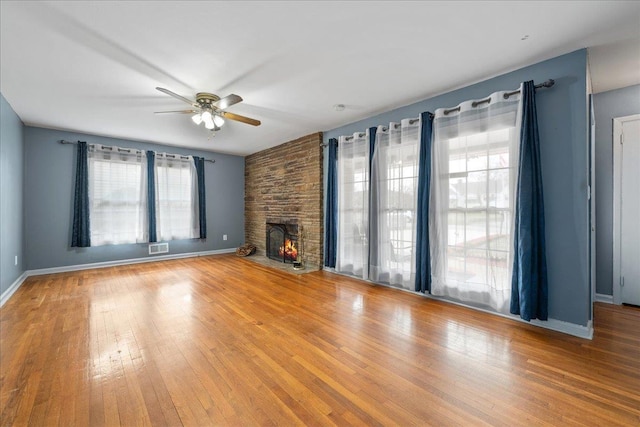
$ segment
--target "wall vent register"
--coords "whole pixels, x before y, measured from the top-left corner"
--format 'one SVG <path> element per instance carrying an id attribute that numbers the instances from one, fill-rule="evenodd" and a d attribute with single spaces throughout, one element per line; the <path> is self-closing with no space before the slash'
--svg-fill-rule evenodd
<path id="1" fill-rule="evenodd" d="M 169 246 L 168 242 L 164 242 L 166 243 L 157 243 L 149 244 L 149 255 L 153 255 L 157 254 L 168 253 L 169 251 Z"/>

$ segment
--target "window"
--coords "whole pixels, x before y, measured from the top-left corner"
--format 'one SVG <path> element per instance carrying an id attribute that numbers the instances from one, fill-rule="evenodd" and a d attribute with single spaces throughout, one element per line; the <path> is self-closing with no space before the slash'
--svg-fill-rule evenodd
<path id="1" fill-rule="evenodd" d="M 368 254 L 369 194 L 369 142 L 368 134 L 360 133 L 350 137 L 341 137 L 338 146 L 338 154 L 337 171 L 339 200 L 338 205 L 338 239 L 336 265 L 338 271 L 355 275 L 364 278 L 368 278 Z"/>
<path id="2" fill-rule="evenodd" d="M 89 200 L 91 246 L 97 246 L 104 245 L 143 242 L 148 241 L 147 208 L 146 157 L 144 152 L 116 147 L 104 147 L 100 145 L 89 145 L 87 154 L 88 166 Z"/>
<path id="3" fill-rule="evenodd" d="M 513 95 L 506 101 L 500 92 L 492 95 L 490 101 L 478 107 L 470 102 L 446 113 L 438 109 L 434 123 L 434 133 L 429 223 L 431 234 L 430 246 L 432 259 L 432 294 L 445 295 L 462 301 L 488 305 L 501 312 L 508 312 L 511 287 L 511 275 L 513 259 L 513 214 L 515 206 L 515 184 L 517 175 L 518 141 L 517 116 L 519 97 Z"/>
<path id="4" fill-rule="evenodd" d="M 514 138 L 515 127 L 496 131 L 474 134 L 467 137 L 453 138 L 449 140 L 449 187 L 448 232 L 448 274 L 451 279 L 464 282 L 471 288 L 476 287 L 480 293 L 483 287 L 503 285 L 510 287 L 508 259 L 510 250 L 511 198 L 509 193 L 512 170 L 509 160 L 509 143 Z"/>
<path id="5" fill-rule="evenodd" d="M 415 285 L 416 216 L 420 120 L 416 119 L 406 119 L 399 123 L 392 123 L 387 127 L 379 126 L 376 135 L 376 142 L 372 165 L 371 204 L 371 231 L 370 266 L 372 280 L 401 286 L 407 289 L 414 289 Z"/>
<path id="6" fill-rule="evenodd" d="M 156 210 L 156 221 L 157 241 L 163 241 L 177 239 L 187 239 L 199 237 L 199 227 L 197 181 L 197 174 L 193 158 L 189 156 L 180 156 L 163 153 L 157 153 L 155 157 Z"/>
<path id="7" fill-rule="evenodd" d="M 337 226 L 338 232 L 336 264 L 337 271 L 372 280 L 401 286 L 407 289 L 414 289 L 415 282 L 416 217 L 420 119 L 406 119 L 399 123 L 392 123 L 387 127 L 379 126 L 377 130 L 371 129 L 364 133 L 357 133 L 349 137 L 341 136 L 338 143 L 337 170 L 338 209 Z M 374 137 L 374 154 L 370 156 Z"/>

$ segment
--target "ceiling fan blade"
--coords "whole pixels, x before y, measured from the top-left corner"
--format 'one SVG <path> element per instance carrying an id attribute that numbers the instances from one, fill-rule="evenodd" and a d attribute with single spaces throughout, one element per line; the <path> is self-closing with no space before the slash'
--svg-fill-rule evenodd
<path id="1" fill-rule="evenodd" d="M 194 114 L 198 112 L 197 110 L 178 110 L 174 111 L 166 111 L 154 112 L 154 114 L 166 114 L 170 113 L 179 114 Z"/>
<path id="2" fill-rule="evenodd" d="M 219 109 L 225 109 L 230 106 L 238 103 L 243 101 L 243 100 L 240 96 L 233 94 L 231 94 L 212 103 L 212 107 L 213 105 Z"/>
<path id="3" fill-rule="evenodd" d="M 228 112 L 222 111 L 219 114 L 225 118 L 232 120 L 237 121 L 255 126 L 258 126 L 262 123 L 258 120 L 257 120 L 243 116 Z"/>
<path id="4" fill-rule="evenodd" d="M 194 101 L 190 100 L 186 98 L 167 89 L 159 87 L 156 87 L 157 90 L 175 98 L 187 103 L 195 107 L 198 107 L 198 104 Z"/>

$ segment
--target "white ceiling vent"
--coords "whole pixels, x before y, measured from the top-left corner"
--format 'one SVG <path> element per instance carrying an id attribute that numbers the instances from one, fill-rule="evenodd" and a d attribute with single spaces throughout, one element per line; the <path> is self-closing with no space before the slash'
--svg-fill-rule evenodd
<path id="1" fill-rule="evenodd" d="M 149 244 L 149 254 L 152 255 L 166 253 L 170 252 L 169 251 L 169 247 L 168 243 L 152 243 L 154 244 Z"/>

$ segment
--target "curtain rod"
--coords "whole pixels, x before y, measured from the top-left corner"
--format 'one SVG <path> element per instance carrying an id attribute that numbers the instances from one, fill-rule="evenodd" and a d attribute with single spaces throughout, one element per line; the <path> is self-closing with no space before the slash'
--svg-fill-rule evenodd
<path id="1" fill-rule="evenodd" d="M 421 119 L 417 118 L 415 119 L 409 119 L 409 124 L 411 124 L 411 125 L 419 121 Z M 401 123 L 395 123 L 394 125 L 394 129 L 397 129 L 400 125 L 401 127 Z M 385 132 L 389 130 L 389 128 L 387 127 L 382 127 L 382 130 Z M 349 137 L 346 138 L 349 139 Z"/>
<path id="2" fill-rule="evenodd" d="M 534 89 L 547 88 L 554 86 L 555 82 L 553 79 L 549 79 L 541 84 L 534 85 Z M 482 100 L 473 102 L 471 107 L 475 107 L 481 104 L 490 102 L 490 97 Z M 508 99 L 512 95 L 520 93 L 520 89 L 514 91 L 508 92 L 503 95 L 504 99 Z M 460 106 L 454 108 L 443 111 L 445 115 L 460 110 Z M 409 124 L 412 124 L 419 119 L 411 119 Z M 320 146 L 325 148 L 328 144 L 326 143 L 321 143 Z M 353 135 L 345 138 L 347 140 L 353 139 Z M 387 130 L 387 127 L 382 129 Z M 430 113 L 432 117 L 434 115 Z"/>
<path id="3" fill-rule="evenodd" d="M 77 142 L 62 140 L 58 141 L 62 144 L 77 144 Z M 209 159 L 203 158 L 204 161 L 214 163 L 217 161 L 214 159 Z M 119 150 L 126 152 L 131 152 L 131 149 L 125 149 L 119 148 Z M 102 145 L 102 147 L 110 149 L 114 148 L 110 146 L 106 146 Z M 171 154 L 167 154 L 167 156 L 172 156 L 174 159 L 176 155 Z M 142 152 L 142 150 L 136 150 L 134 151 Z M 183 157 L 188 157 L 186 156 L 180 156 Z"/>
<path id="4" fill-rule="evenodd" d="M 414 118 L 416 119 L 409 119 L 409 124 L 413 124 L 419 121 L 421 119 L 417 118 Z M 344 138 L 348 141 L 354 139 L 354 136 L 348 136 Z M 361 132 L 359 134 L 358 132 L 358 137 L 362 137 L 366 135 L 365 133 Z M 399 123 L 395 123 L 394 128 L 394 129 L 397 128 L 402 125 Z M 325 147 L 329 144 L 325 143 L 321 143 L 320 145 L 321 147 Z M 383 131 L 387 132 L 388 128 L 389 127 L 383 127 Z M 432 116 L 434 115 L 430 113 L 428 113 Z"/>
<path id="5" fill-rule="evenodd" d="M 547 88 L 552 87 L 555 83 L 554 79 L 550 79 L 542 83 L 534 86 L 534 89 Z M 491 97 L 484 99 L 472 102 L 472 107 L 476 107 L 481 104 L 486 103 L 490 103 Z M 508 92 L 503 95 L 504 99 L 508 99 L 512 95 L 516 95 L 514 94 L 520 93 L 520 89 L 514 91 Z M 453 112 L 460 111 L 460 106 L 450 109 L 444 110 L 443 114 L 446 115 Z"/>
<path id="6" fill-rule="evenodd" d="M 367 134 L 363 132 L 359 132 L 358 135 L 359 138 L 361 138 L 365 136 Z M 354 136 L 348 136 L 344 138 L 348 141 L 354 139 Z M 326 143 L 320 143 L 321 148 L 322 147 L 325 147 L 329 145 Z"/>

